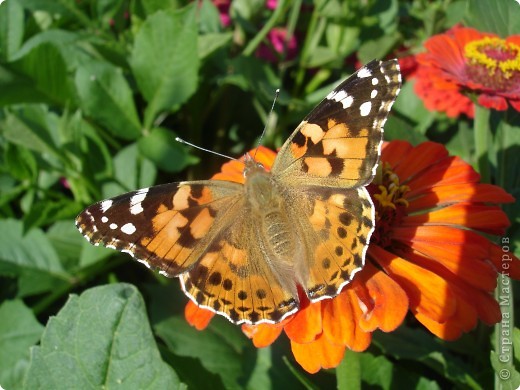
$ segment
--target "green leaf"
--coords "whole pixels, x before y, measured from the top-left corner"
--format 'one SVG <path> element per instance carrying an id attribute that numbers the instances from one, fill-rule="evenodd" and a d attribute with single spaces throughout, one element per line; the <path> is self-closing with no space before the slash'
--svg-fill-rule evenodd
<path id="1" fill-rule="evenodd" d="M 47 236 L 60 257 L 61 262 L 67 270 L 74 269 L 78 264 L 78 254 L 82 244 L 86 241 L 75 227 L 74 221 L 70 220 L 60 221 L 55 223 L 47 230 Z"/>
<path id="2" fill-rule="evenodd" d="M 3 106 L 19 103 L 30 103 L 46 101 L 47 99 L 45 92 L 38 91 L 34 88 L 34 84 L 32 80 L 5 67 L 0 65 L 0 89 L 3 93 L 0 93 L 0 107 Z"/>
<path id="3" fill-rule="evenodd" d="M 23 9 L 18 1 L 8 1 L 0 6 L 0 58 L 8 62 L 16 51 L 18 50 L 22 42 L 24 33 L 24 18 Z"/>
<path id="4" fill-rule="evenodd" d="M 142 389 L 164 389 L 179 388 L 181 385 L 174 371 L 161 358 L 149 325 L 143 300 L 136 288 L 127 284 L 115 284 L 106 286 L 96 287 L 86 291 L 80 297 L 72 295 L 56 317 L 50 319 L 43 334 L 40 346 L 31 349 L 31 361 L 24 388 L 81 389 L 117 388 Z"/>
<path id="5" fill-rule="evenodd" d="M 24 233 L 22 222 L 8 219 L 0 220 L 0 275 L 18 275 L 18 296 L 25 296 L 55 289 L 68 283 L 69 278 L 59 261 L 59 257 L 44 233 L 38 229 L 32 229 Z"/>
<path id="6" fill-rule="evenodd" d="M 495 345 L 495 350 L 491 352 L 490 360 L 495 373 L 495 377 L 500 383 L 498 388 L 506 390 L 515 390 L 519 388 L 520 384 L 520 373 L 518 369 L 519 360 L 518 359 L 519 354 L 518 349 L 520 345 L 520 329 L 514 327 L 514 321 L 512 301 L 508 304 L 501 300 L 502 314 L 502 321 L 496 325 L 494 339 L 496 340 Z M 509 279 L 508 284 L 504 284 L 502 288 L 512 289 L 511 282 Z"/>
<path id="7" fill-rule="evenodd" d="M 504 38 L 510 35 L 516 34 L 520 34 L 520 6 L 516 1 L 508 0 L 490 0 L 486 1 L 474 0 L 468 0 L 467 14 L 464 20 L 469 27 L 473 27 L 483 32 L 488 32 L 495 33 Z"/>
<path id="8" fill-rule="evenodd" d="M 384 356 L 375 356 L 367 352 L 358 354 L 361 365 L 361 373 L 363 384 L 368 384 L 367 388 L 375 388 L 383 390 L 387 390 L 403 388 L 411 388 L 419 390 L 437 390 L 441 388 L 435 381 L 426 378 L 422 376 L 414 370 L 415 367 L 410 364 L 395 364 Z M 421 371 L 426 373 L 426 370 Z"/>
<path id="9" fill-rule="evenodd" d="M 198 331 L 187 324 L 183 317 L 172 317 L 155 325 L 156 332 L 175 355 L 198 358 L 206 369 L 210 372 L 219 375 L 226 388 L 239 388 L 239 380 L 244 378 L 243 368 L 244 360 L 242 351 L 249 342 L 237 327 L 231 325 L 224 320 L 214 319 L 208 328 L 203 331 Z"/>
<path id="10" fill-rule="evenodd" d="M 37 321 L 32 312 L 22 301 L 16 300 L 12 301 L 4 301 L 0 307 L 0 341 L 0 382 L 3 387 L 7 389 L 21 388 L 23 379 L 29 360 L 29 347 L 33 345 L 39 340 L 43 330 L 43 326 Z"/>
<path id="11" fill-rule="evenodd" d="M 86 34 L 82 34 L 78 32 L 54 29 L 43 31 L 29 38 L 11 60 L 16 61 L 29 54 L 33 50 L 44 44 L 52 45 L 59 51 L 66 64 L 68 71 L 73 71 L 80 65 L 91 60 L 94 51 L 90 41 L 97 41 L 96 35 Z"/>
<path id="12" fill-rule="evenodd" d="M 418 361 L 456 383 L 460 383 L 475 389 L 480 388 L 477 381 L 473 376 L 467 365 L 444 348 L 429 335 L 423 331 L 410 329 L 405 327 L 401 327 L 391 333 L 379 333 L 375 334 L 375 341 L 385 353 L 393 356 L 398 359 L 407 359 L 413 361 Z"/>
<path id="13" fill-rule="evenodd" d="M 135 143 L 120 150 L 113 160 L 114 168 L 114 175 L 115 181 L 107 183 L 103 185 L 103 197 L 107 198 L 119 195 L 122 193 L 135 190 L 141 188 L 148 187 L 154 184 L 156 176 L 156 167 L 148 160 L 140 155 L 137 144 Z"/>
<path id="14" fill-rule="evenodd" d="M 12 65 L 34 83 L 34 88 L 37 93 L 43 95 L 49 103 L 63 106 L 72 102 L 73 97 L 71 81 L 68 77 L 67 66 L 60 50 L 53 43 L 44 43 L 35 47 L 22 57 L 13 63 Z"/>
<path id="15" fill-rule="evenodd" d="M 220 17 L 218 7 L 209 0 L 204 0 L 200 2 L 199 15 L 199 29 L 202 34 L 215 33 L 219 33 L 222 29 L 222 25 Z"/>
<path id="16" fill-rule="evenodd" d="M 233 34 L 229 32 L 230 33 L 211 33 L 199 36 L 199 40 L 198 53 L 200 59 L 202 60 L 209 56 L 216 51 L 221 48 L 231 43 Z"/>
<path id="17" fill-rule="evenodd" d="M 182 171 L 187 165 L 195 164 L 199 161 L 196 157 L 189 155 L 186 148 L 175 140 L 174 134 L 169 130 L 162 128 L 154 128 L 146 137 L 142 138 L 138 141 L 139 151 L 147 158 L 152 161 L 161 169 L 168 172 L 177 172 Z"/>
<path id="18" fill-rule="evenodd" d="M 150 128 L 157 115 L 164 111 L 173 111 L 186 101 L 195 92 L 198 80 L 199 58 L 198 60 L 197 25 L 195 17 L 196 4 L 192 4 L 177 12 L 169 12 L 159 11 L 147 19 L 137 34 L 130 61 L 139 89 L 149 104 L 145 113 L 145 127 Z"/>
<path id="19" fill-rule="evenodd" d="M 76 216 L 81 210 L 77 203 L 73 202 L 70 198 L 63 197 L 57 200 L 51 200 L 47 199 L 43 201 L 35 201 L 30 210 L 27 211 L 24 217 L 24 225 L 26 229 L 32 227 L 41 227 L 55 222 L 62 219 L 69 219 Z"/>
<path id="20" fill-rule="evenodd" d="M 79 104 L 86 114 L 96 120 L 111 133 L 116 136 L 121 138 L 130 140 L 138 138 L 141 132 L 141 127 L 134 103 L 131 89 L 130 88 L 120 69 L 113 66 L 108 63 L 98 62 L 91 62 L 81 66 L 76 73 L 75 82 L 80 100 Z"/>
<path id="21" fill-rule="evenodd" d="M 51 129 L 53 126 L 54 115 L 49 113 L 46 106 L 40 105 L 26 105 L 17 109 L 13 109 L 7 112 L 5 121 L 0 122 L 0 129 L 7 140 L 13 143 L 43 154 L 50 154 L 56 156 L 60 155 L 58 146 Z"/>
<path id="22" fill-rule="evenodd" d="M 26 180 L 32 182 L 36 179 L 38 171 L 37 161 L 34 155 L 26 148 L 20 145 L 11 144 L 7 144 L 4 157 L 5 169 L 11 176 L 21 181 Z"/>

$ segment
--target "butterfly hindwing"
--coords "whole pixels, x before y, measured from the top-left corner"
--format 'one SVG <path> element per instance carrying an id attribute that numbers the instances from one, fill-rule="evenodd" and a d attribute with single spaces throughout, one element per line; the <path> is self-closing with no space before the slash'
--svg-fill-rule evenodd
<path id="1" fill-rule="evenodd" d="M 343 286 L 349 283 L 357 272 L 364 266 L 367 244 L 374 229 L 373 218 L 373 209 L 369 194 L 364 187 L 354 189 L 342 188 L 306 188 L 298 199 L 301 203 L 303 198 L 307 198 L 307 203 L 311 204 L 307 216 L 303 221 L 309 226 L 302 226 L 302 233 L 308 253 L 307 258 L 308 277 L 304 286 L 310 301 L 316 301 L 333 297 L 339 294 Z M 301 210 L 302 206 L 296 202 L 295 209 Z"/>
<path id="2" fill-rule="evenodd" d="M 193 269 L 181 276 L 181 284 L 187 295 L 199 305 L 224 315 L 234 323 L 247 323 L 252 324 L 260 322 L 275 323 L 286 317 L 298 309 L 296 286 L 294 278 L 290 286 L 284 285 L 277 272 L 268 265 L 270 260 L 257 244 L 259 240 L 258 227 L 258 221 L 251 221 L 245 212 L 242 216 L 238 215 L 233 224 L 221 230 L 219 235 L 209 246 L 208 250 Z"/>
<path id="3" fill-rule="evenodd" d="M 372 180 L 379 157 L 383 128 L 391 107 L 400 89 L 401 79 L 397 59 L 388 61 L 373 61 L 363 67 L 333 90 L 301 123 L 281 148 L 272 171 L 285 177 L 296 185 L 313 184 L 322 186 L 349 187 L 365 185 Z"/>

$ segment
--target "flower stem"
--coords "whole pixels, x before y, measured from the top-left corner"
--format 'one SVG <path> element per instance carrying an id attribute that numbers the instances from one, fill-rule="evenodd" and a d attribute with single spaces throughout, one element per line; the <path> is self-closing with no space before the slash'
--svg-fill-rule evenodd
<path id="1" fill-rule="evenodd" d="M 475 145 L 476 151 L 476 161 L 481 178 L 481 181 L 485 183 L 490 183 L 490 169 L 488 151 L 490 143 L 489 137 L 490 133 L 489 124 L 490 114 L 489 110 L 475 103 L 474 105 L 475 109 L 474 128 Z"/>
<path id="2" fill-rule="evenodd" d="M 340 390 L 356 390 L 361 389 L 361 369 L 360 364 L 359 353 L 346 349 L 345 354 L 340 364 L 336 369 L 337 389 Z"/>
<path id="3" fill-rule="evenodd" d="M 266 36 L 271 29 L 276 25 L 283 14 L 285 9 L 285 0 L 280 0 L 277 5 L 274 11 L 263 27 L 253 39 L 249 43 L 244 50 L 242 54 L 245 56 L 249 56 L 253 54 L 259 45 Z"/>

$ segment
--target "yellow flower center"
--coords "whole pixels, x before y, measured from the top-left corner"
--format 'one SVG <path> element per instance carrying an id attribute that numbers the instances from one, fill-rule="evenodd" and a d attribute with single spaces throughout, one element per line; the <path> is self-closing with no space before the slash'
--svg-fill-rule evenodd
<path id="1" fill-rule="evenodd" d="M 468 62 L 468 73 L 472 80 L 480 83 L 487 87 L 497 90 L 506 90 L 511 84 L 511 78 L 520 75 L 520 46 L 496 37 L 484 37 L 484 38 L 470 42 L 464 46 L 464 54 Z"/>
<path id="2" fill-rule="evenodd" d="M 409 204 L 405 197 L 406 193 L 411 190 L 408 186 L 400 184 L 400 180 L 388 163 L 385 163 L 371 185 L 369 189 L 375 204 L 376 216 L 375 230 L 372 242 L 376 242 L 379 246 L 388 247 L 391 243 L 391 234 L 392 226 L 400 222 L 403 217 L 406 216 L 406 210 Z"/>

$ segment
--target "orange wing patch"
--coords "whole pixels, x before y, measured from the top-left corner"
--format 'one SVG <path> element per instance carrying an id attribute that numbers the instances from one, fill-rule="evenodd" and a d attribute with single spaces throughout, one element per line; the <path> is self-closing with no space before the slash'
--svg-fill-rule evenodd
<path id="1" fill-rule="evenodd" d="M 372 217 L 373 209 L 369 196 L 365 188 L 349 190 L 336 190 L 327 196 L 315 201 L 310 221 L 317 238 L 317 244 L 314 250 L 314 260 L 310 267 L 309 280 L 306 289 L 311 300 L 316 301 L 326 298 L 335 296 L 340 292 L 341 288 L 351 280 L 355 273 L 363 267 L 367 244 L 373 229 Z"/>
<path id="2" fill-rule="evenodd" d="M 214 251 L 207 252 L 198 264 L 191 270 L 180 277 L 183 291 L 198 305 L 224 315 L 231 321 L 238 324 L 243 323 L 253 324 L 262 323 L 277 323 L 298 309 L 298 302 L 289 292 L 285 291 L 265 264 L 253 264 L 245 250 L 237 248 L 227 241 L 223 240 L 216 244 L 212 244 Z"/>

